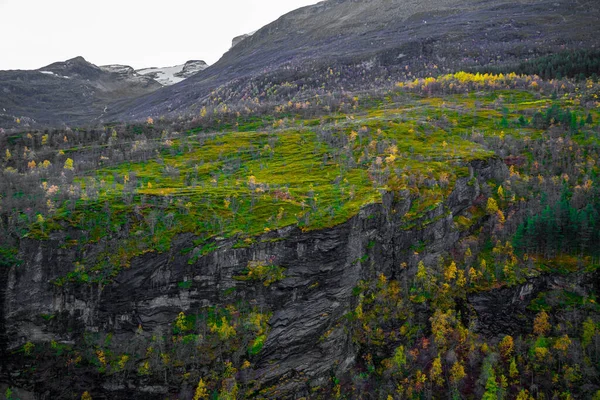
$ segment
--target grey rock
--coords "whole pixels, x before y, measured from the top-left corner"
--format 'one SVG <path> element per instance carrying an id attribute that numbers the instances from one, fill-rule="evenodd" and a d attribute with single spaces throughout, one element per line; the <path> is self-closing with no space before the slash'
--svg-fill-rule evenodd
<path id="1" fill-rule="evenodd" d="M 2 325 L 5 330 L 5 349 L 14 350 L 26 342 L 77 341 L 84 332 L 113 332 L 113 341 L 129 341 L 139 324 L 147 334 L 159 334 L 169 329 L 179 312 L 193 313 L 205 307 L 224 304 L 223 290 L 234 287 L 238 296 L 272 311 L 269 335 L 247 378 L 264 387 L 285 381 L 282 396 L 303 393 L 307 381 L 314 385 L 327 380 L 332 370 L 342 373 L 354 364 L 357 353 L 349 332 L 338 324 L 344 315 L 356 307 L 356 297 L 351 293 L 359 281 L 381 273 L 396 280 L 404 273 L 414 274 L 416 269 L 411 247 L 422 241 L 429 243 L 423 257 L 434 261 L 453 246 L 460 237 L 451 220 L 455 212 L 460 212 L 479 196 L 479 184 L 504 173 L 504 164 L 498 159 L 471 163 L 473 180 L 468 183 L 458 183 L 446 202 L 430 212 L 411 227 L 402 229 L 404 213 L 411 207 L 407 192 L 384 195 L 384 204 L 368 205 L 347 222 L 329 229 L 304 233 L 299 228 L 289 227 L 268 234 L 280 240 L 260 242 L 248 248 L 233 248 L 233 240 L 218 241 L 218 249 L 189 265 L 188 257 L 179 250 L 193 246 L 194 237 L 188 234 L 180 236 L 174 241 L 170 253 L 144 255 L 133 259 L 131 267 L 122 271 L 114 282 L 106 286 L 71 286 L 57 287 L 50 283 L 55 278 L 66 275 L 79 255 L 58 249 L 57 242 L 24 240 L 20 251 L 25 264 L 10 269 L 6 277 L 7 285 L 3 297 Z M 512 289 L 508 293 L 501 292 L 471 299 L 482 332 L 493 333 L 507 329 L 504 325 L 492 329 L 497 313 L 512 319 L 516 295 Z M 273 257 L 277 264 L 286 268 L 286 279 L 267 287 L 233 279 L 253 260 L 260 260 Z M 103 389 L 113 397 L 121 393 L 144 392 L 148 396 L 160 396 L 165 389 L 152 384 L 130 390 L 106 381 Z M 191 289 L 180 288 L 177 283 L 191 279 L 194 283 Z M 52 324 L 47 324 L 40 317 L 41 313 L 55 315 Z M 521 295 L 530 296 L 537 291 L 523 287 Z M 403 262 L 409 263 L 408 271 L 403 272 L 397 267 Z M 497 302 L 510 296 L 510 301 Z"/>

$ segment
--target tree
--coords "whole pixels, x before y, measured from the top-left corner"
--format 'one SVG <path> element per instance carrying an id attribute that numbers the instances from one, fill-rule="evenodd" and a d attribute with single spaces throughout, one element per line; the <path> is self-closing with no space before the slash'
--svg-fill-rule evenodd
<path id="1" fill-rule="evenodd" d="M 478 274 L 476 270 L 472 267 L 469 270 L 469 280 L 471 284 L 475 284 L 477 282 L 478 278 Z"/>
<path id="2" fill-rule="evenodd" d="M 498 205 L 495 199 L 491 198 L 488 198 L 486 209 L 487 213 L 491 215 L 496 214 L 499 209 Z"/>
<path id="3" fill-rule="evenodd" d="M 510 363 L 509 370 L 509 376 L 514 379 L 519 376 L 519 373 L 515 358 L 512 358 Z"/>
<path id="4" fill-rule="evenodd" d="M 572 342 L 569 337 L 569 336 L 565 334 L 565 335 L 560 338 L 557 339 L 554 345 L 554 348 L 559 351 L 563 352 L 565 355 L 567 351 Z"/>
<path id="5" fill-rule="evenodd" d="M 532 400 L 535 399 L 531 396 L 530 396 L 528 391 L 524 389 L 522 389 L 519 393 L 516 398 L 516 400 Z"/>
<path id="6" fill-rule="evenodd" d="M 458 274 L 457 281 L 457 285 L 462 288 L 463 287 L 466 285 L 467 281 L 465 275 L 465 271 L 461 269 L 462 270 L 458 270 L 457 276 Z"/>
<path id="7" fill-rule="evenodd" d="M 71 158 L 67 158 L 64 164 L 64 169 L 67 170 L 73 171 L 74 169 L 73 160 Z"/>
<path id="8" fill-rule="evenodd" d="M 423 262 L 421 260 L 418 264 L 417 268 L 417 272 L 415 276 L 416 282 L 424 287 L 428 282 L 428 275 L 427 270 Z"/>
<path id="9" fill-rule="evenodd" d="M 398 369 L 399 370 L 401 371 L 407 363 L 404 346 L 401 345 L 396 348 L 393 359 L 394 363 Z"/>
<path id="10" fill-rule="evenodd" d="M 183 333 L 190 329 L 188 321 L 186 316 L 184 312 L 180 312 L 175 322 L 175 326 L 180 333 Z"/>
<path id="11" fill-rule="evenodd" d="M 504 360 L 508 360 L 511 356 L 513 352 L 514 346 L 514 342 L 513 338 L 509 335 L 506 335 L 502 340 L 499 345 L 499 349 L 500 353 Z"/>
<path id="12" fill-rule="evenodd" d="M 207 389 L 206 390 L 206 385 L 202 378 L 201 378 L 197 386 L 193 400 L 195 400 L 208 399 L 209 395 Z"/>
<path id="13" fill-rule="evenodd" d="M 583 324 L 582 341 L 582 345 L 586 348 L 590 345 L 593 339 L 596 334 L 596 325 L 591 318 L 588 317 L 584 322 Z"/>
<path id="14" fill-rule="evenodd" d="M 431 325 L 431 330 L 436 344 L 440 350 L 445 349 L 449 339 L 450 333 L 452 332 L 452 328 L 451 324 L 453 319 L 452 316 L 452 311 L 450 310 L 445 313 L 438 308 L 430 319 Z"/>
<path id="15" fill-rule="evenodd" d="M 456 278 L 457 271 L 457 267 L 455 262 L 453 260 L 450 265 L 446 268 L 444 275 L 446 282 L 450 282 Z"/>
<path id="16" fill-rule="evenodd" d="M 499 388 L 497 383 L 495 374 L 493 368 L 490 368 L 490 374 L 486 382 L 485 391 L 484 396 L 483 394 L 482 400 L 497 400 L 497 395 Z"/>
<path id="17" fill-rule="evenodd" d="M 450 379 L 454 385 L 458 385 L 466 376 L 465 369 L 464 371 L 464 366 L 459 362 L 461 361 L 456 361 L 453 365 L 450 372 Z"/>
<path id="18" fill-rule="evenodd" d="M 441 386 L 442 386 L 444 382 L 443 375 L 441 359 L 442 358 L 438 355 L 434 360 L 430 371 L 429 376 L 430 381 L 436 385 Z"/>
<path id="19" fill-rule="evenodd" d="M 497 190 L 497 193 L 500 199 L 504 199 L 505 195 L 504 191 L 502 186 L 500 185 Z"/>
<path id="20" fill-rule="evenodd" d="M 544 311 L 542 311 L 536 315 L 534 322 L 533 330 L 535 335 L 540 336 L 545 336 L 549 331 L 551 327 L 548 314 Z"/>

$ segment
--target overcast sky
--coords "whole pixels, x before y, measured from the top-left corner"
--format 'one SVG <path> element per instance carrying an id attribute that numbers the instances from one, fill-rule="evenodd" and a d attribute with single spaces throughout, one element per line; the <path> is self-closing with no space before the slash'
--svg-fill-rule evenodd
<path id="1" fill-rule="evenodd" d="M 105 0 L 96 2 L 81 0 L 0 0 L 0 70 L 13 69 L 36 69 L 54 62 L 80 56 L 97 65 L 116 64 L 126 64 L 135 68 L 171 66 L 183 63 L 188 60 L 201 59 L 211 64 L 217 61 L 229 48 L 233 37 L 256 30 L 286 13 L 302 6 L 314 4 L 319 0 Z"/>

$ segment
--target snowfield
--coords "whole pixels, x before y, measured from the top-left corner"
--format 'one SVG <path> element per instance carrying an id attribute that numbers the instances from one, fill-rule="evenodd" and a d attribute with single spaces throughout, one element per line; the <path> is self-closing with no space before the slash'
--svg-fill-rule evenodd
<path id="1" fill-rule="evenodd" d="M 38 71 L 43 74 L 50 75 L 60 78 L 67 79 L 71 79 L 70 77 L 66 76 L 64 76 L 58 75 L 51 71 Z"/>
<path id="2" fill-rule="evenodd" d="M 207 68 L 209 66 L 203 61 L 189 61 L 184 64 L 169 67 L 157 68 L 155 67 L 142 69 L 135 71 L 139 74 L 151 77 L 164 86 L 169 86 L 178 83 L 195 74 Z"/>
<path id="3" fill-rule="evenodd" d="M 177 66 L 158 68 L 155 67 L 143 69 L 136 71 L 138 74 L 145 75 L 149 75 L 160 83 L 164 86 L 172 85 L 181 82 L 186 78 L 181 78 L 174 75 L 180 73 L 183 69 L 184 65 L 177 65 Z"/>

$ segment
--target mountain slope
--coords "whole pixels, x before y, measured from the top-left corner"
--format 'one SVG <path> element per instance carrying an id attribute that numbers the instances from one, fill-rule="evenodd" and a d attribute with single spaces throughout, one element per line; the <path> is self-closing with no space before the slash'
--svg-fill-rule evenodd
<path id="1" fill-rule="evenodd" d="M 375 96 L 345 94 L 326 113 L 320 102 L 290 113 L 280 108 L 266 115 L 218 114 L 211 124 L 184 130 L 163 119 L 96 129 L 32 131 L 0 136 L 0 376 L 0 393 L 9 386 L 19 398 L 150 400 L 204 398 L 322 399 L 455 398 L 536 398 L 596 399 L 600 369 L 600 308 L 596 302 L 600 284 L 600 230 L 600 114 L 595 99 L 600 92 L 600 83 L 511 75 L 479 75 L 464 73 L 407 81 Z M 210 109 L 201 123 L 212 120 Z"/>
<path id="2" fill-rule="evenodd" d="M 136 100 L 131 107 L 114 111 L 117 118 L 140 119 L 150 115 L 175 114 L 193 110 L 207 99 L 212 90 L 229 83 L 232 101 L 254 94 L 250 86 L 260 93 L 266 82 L 247 82 L 262 76 L 269 81 L 300 81 L 302 86 L 322 68 L 335 67 L 344 74 L 344 66 L 363 66 L 342 78 L 348 86 L 359 85 L 366 75 L 383 74 L 386 78 L 396 73 L 409 71 L 414 74 L 436 73 L 474 66 L 508 64 L 566 49 L 591 48 L 600 44 L 599 26 L 600 8 L 595 2 L 582 2 L 531 0 L 506 1 L 412 0 L 328 0 L 287 14 L 234 46 L 215 64 L 199 74 L 179 84 Z M 317 87 L 319 82 L 308 82 Z"/>
<path id="3" fill-rule="evenodd" d="M 108 106 L 117 100 L 129 99 L 153 92 L 161 87 L 159 83 L 150 78 L 131 73 L 127 68 L 115 69 L 97 67 L 81 57 L 77 57 L 66 61 L 54 63 L 38 70 L 26 71 L 19 70 L 7 71 L 0 71 L 0 127 L 6 128 L 31 125 L 63 125 L 84 124 L 99 120 L 104 114 Z"/>

